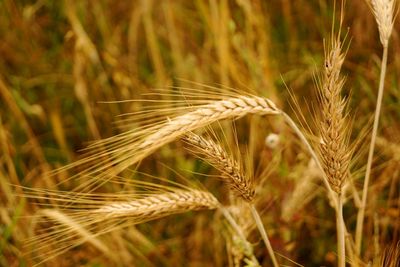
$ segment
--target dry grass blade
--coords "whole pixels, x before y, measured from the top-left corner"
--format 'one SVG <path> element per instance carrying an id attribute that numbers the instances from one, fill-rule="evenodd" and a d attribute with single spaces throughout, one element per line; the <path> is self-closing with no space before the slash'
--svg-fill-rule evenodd
<path id="1" fill-rule="evenodd" d="M 317 196 L 320 191 L 317 184 L 317 181 L 320 177 L 322 175 L 314 160 L 310 160 L 310 161 L 306 169 L 302 170 L 299 175 L 298 180 L 292 193 L 291 192 L 291 197 L 286 200 L 282 206 L 282 211 L 281 218 L 287 222 L 288 222 L 292 219 L 294 214 L 298 213 L 309 203 Z"/>
<path id="2" fill-rule="evenodd" d="M 246 177 L 242 169 L 241 165 L 224 150 L 221 145 L 210 139 L 208 139 L 193 133 L 189 133 L 183 138 L 190 146 L 194 148 L 193 152 L 199 155 L 200 158 L 204 157 L 204 159 L 222 173 L 222 180 L 230 186 L 233 191 L 247 201 L 250 202 L 254 199 L 255 191 L 252 179 Z"/>
<path id="3" fill-rule="evenodd" d="M 385 250 L 381 258 L 381 260 L 379 264 L 379 267 L 400 267 L 400 242 L 396 243 L 398 244 L 394 244 L 390 246 L 386 249 Z"/>

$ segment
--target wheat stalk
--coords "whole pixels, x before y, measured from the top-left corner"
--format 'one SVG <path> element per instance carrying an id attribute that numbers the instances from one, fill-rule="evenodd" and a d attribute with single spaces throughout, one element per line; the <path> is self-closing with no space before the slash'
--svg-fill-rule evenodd
<path id="1" fill-rule="evenodd" d="M 361 206 L 358 211 L 355 237 L 356 243 L 356 252 L 359 257 L 361 253 L 362 240 L 363 224 L 365 215 L 365 211 L 367 203 L 367 199 L 369 183 L 372 165 L 374 151 L 378 129 L 380 113 L 382 104 L 385 79 L 386 73 L 388 53 L 388 42 L 393 28 L 394 12 L 396 0 L 371 0 L 372 9 L 379 28 L 380 39 L 383 46 L 383 50 L 378 93 L 373 126 L 367 162 L 367 165 L 364 180 L 361 202 Z"/>

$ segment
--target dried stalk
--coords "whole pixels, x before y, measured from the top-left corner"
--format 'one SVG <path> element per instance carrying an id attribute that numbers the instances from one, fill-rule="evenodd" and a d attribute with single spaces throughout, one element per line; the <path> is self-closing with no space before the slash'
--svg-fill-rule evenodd
<path id="1" fill-rule="evenodd" d="M 378 26 L 381 44 L 382 44 L 383 48 L 379 86 L 373 126 L 368 156 L 367 164 L 362 193 L 361 206 L 358 211 L 355 237 L 356 245 L 356 254 L 361 257 L 362 236 L 366 205 L 367 205 L 367 198 L 373 157 L 377 134 L 382 103 L 385 79 L 386 74 L 388 51 L 388 45 L 394 22 L 394 12 L 396 0 L 371 0 L 372 9 Z"/>

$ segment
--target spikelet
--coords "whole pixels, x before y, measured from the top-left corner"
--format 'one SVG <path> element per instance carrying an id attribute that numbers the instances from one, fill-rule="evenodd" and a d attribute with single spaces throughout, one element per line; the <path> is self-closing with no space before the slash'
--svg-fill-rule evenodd
<path id="1" fill-rule="evenodd" d="M 220 205 L 217 199 L 209 192 L 191 188 L 181 185 L 168 186 L 142 182 L 137 183 L 132 184 L 138 188 L 142 187 L 143 191 L 125 191 L 117 193 L 79 193 L 47 190 L 27 189 L 26 197 L 38 200 L 51 200 L 53 204 L 42 204 L 51 207 L 39 210 L 36 217 L 37 235 L 26 243 L 34 247 L 32 251 L 45 260 L 57 256 L 78 245 L 89 242 L 104 253 L 109 251 L 98 237 L 102 235 L 124 227 L 146 222 L 175 214 L 191 211 L 216 209 Z M 53 208 L 55 203 L 57 208 Z"/>
<path id="2" fill-rule="evenodd" d="M 199 155 L 200 158 L 204 157 L 204 159 L 222 173 L 222 180 L 231 187 L 231 189 L 245 200 L 249 202 L 253 200 L 255 193 L 254 186 L 251 179 L 245 176 L 245 175 L 240 164 L 225 151 L 221 145 L 210 139 L 208 139 L 193 133 L 189 133 L 184 138 L 185 141 L 194 148 L 193 152 Z"/>
<path id="3" fill-rule="evenodd" d="M 236 98 L 232 98 L 220 101 L 203 106 L 194 111 L 180 116 L 170 121 L 159 131 L 147 137 L 143 143 L 138 147 L 145 148 L 149 146 L 153 146 L 162 140 L 166 140 L 177 137 L 183 133 L 187 132 L 215 121 L 228 118 L 239 118 L 247 114 L 258 114 L 262 115 L 271 114 L 279 114 L 280 112 L 270 100 L 255 96 L 251 97 L 245 96 L 240 96 Z"/>
<path id="4" fill-rule="evenodd" d="M 194 210 L 210 209 L 214 209 L 218 207 L 218 202 L 212 194 L 208 192 L 196 190 L 189 191 L 180 191 L 155 195 L 144 198 L 124 202 L 110 203 L 92 211 L 90 213 L 98 215 L 106 219 L 122 217 L 127 218 L 131 217 L 140 222 L 148 221 L 173 214 Z"/>
<path id="5" fill-rule="evenodd" d="M 187 105 L 176 108 L 170 106 L 164 110 L 161 104 L 153 110 L 138 113 L 133 120 L 137 122 L 143 122 L 145 125 L 138 129 L 128 131 L 119 135 L 99 141 L 93 144 L 87 149 L 89 152 L 86 157 L 68 166 L 59 169 L 59 171 L 66 170 L 76 167 L 88 166 L 78 175 L 82 176 L 92 176 L 98 181 L 110 179 L 132 165 L 140 161 L 162 146 L 171 142 L 188 132 L 208 125 L 219 120 L 240 118 L 248 114 L 269 115 L 281 114 L 281 112 L 270 99 L 249 95 L 243 95 L 231 94 L 231 97 L 217 95 L 214 100 L 210 100 L 210 95 L 205 97 L 201 100 L 197 99 L 193 101 L 194 105 L 191 105 L 185 102 L 181 102 L 181 105 Z M 84 183 L 90 185 L 90 181 Z"/>
<path id="6" fill-rule="evenodd" d="M 390 36 L 392 32 L 394 20 L 394 16 L 395 4 L 396 0 L 371 0 L 371 4 L 374 16 L 378 25 L 380 40 L 383 46 L 387 47 Z"/>
<path id="7" fill-rule="evenodd" d="M 319 98 L 322 110 L 322 118 L 318 120 L 318 127 L 321 137 L 321 141 L 318 147 L 319 155 L 331 189 L 340 195 L 349 167 L 351 154 L 348 144 L 349 128 L 345 112 L 347 101 L 341 97 L 341 91 L 344 84 L 344 78 L 340 76 L 340 72 L 344 59 L 344 55 L 341 50 L 342 45 L 339 39 L 332 38 L 331 46 L 326 49 L 325 56 L 325 63 L 322 82 L 319 86 Z"/>

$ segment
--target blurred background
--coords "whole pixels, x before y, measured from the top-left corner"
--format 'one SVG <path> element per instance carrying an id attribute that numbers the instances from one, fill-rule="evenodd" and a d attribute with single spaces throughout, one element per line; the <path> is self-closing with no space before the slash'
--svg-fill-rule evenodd
<path id="1" fill-rule="evenodd" d="M 103 102 L 143 98 L 143 94 L 152 93 L 158 88 L 168 88 L 172 86 L 196 87 L 200 84 L 231 87 L 244 92 L 251 92 L 271 99 L 295 118 L 291 105 L 291 93 L 297 98 L 306 120 L 311 120 L 311 112 L 318 104 L 311 104 L 316 96 L 314 78 L 324 59 L 324 40 L 330 37 L 332 25 L 339 26 L 339 11 L 334 12 L 334 0 L 280 0 L 264 1 L 229 0 L 99 1 L 49 0 L 27 1 L 0 0 L 0 266 L 31 266 L 38 262 L 33 259 L 31 248 L 23 245 L 34 233 L 33 221 L 29 218 L 38 207 L 19 195 L 22 190 L 11 185 L 56 189 L 69 189 L 57 185 L 65 176 L 47 178 L 46 173 L 78 159 L 88 142 L 120 133 L 123 125 L 113 123 L 118 115 L 140 110 L 142 103 L 108 103 Z M 336 240 L 334 215 L 317 180 L 307 179 L 310 184 L 302 184 L 306 176 L 313 176 L 308 156 L 295 137 L 279 120 L 250 117 L 237 120 L 235 127 L 241 143 L 258 144 L 250 156 L 255 163 L 255 176 L 268 176 L 258 203 L 275 251 L 304 266 L 333 266 L 335 262 Z M 90 245 L 82 245 L 40 265 L 45 266 L 229 266 L 229 249 L 212 211 L 173 216 L 157 221 L 117 231 L 103 238 L 115 254 L 115 259 L 111 259 Z M 399 22 L 395 24 L 389 48 L 389 58 L 381 125 L 365 226 L 364 247 L 366 261 L 375 257 L 389 244 L 399 239 L 400 92 L 399 87 L 400 61 Z M 345 4 L 343 36 L 347 34 L 345 45 L 348 50 L 343 72 L 348 78 L 343 90 L 350 99 L 350 110 L 353 121 L 353 139 L 363 143 L 352 168 L 356 187 L 361 191 L 368 139 L 360 135 L 370 121 L 374 111 L 379 77 L 381 49 L 376 23 L 366 0 L 351 0 Z M 141 171 L 171 179 L 182 169 L 212 174 L 216 171 L 188 154 L 179 142 L 162 149 L 141 165 Z M 261 264 L 268 264 L 268 258 L 257 234 L 253 233 L 248 239 L 255 245 L 255 254 Z M 356 214 L 354 203 L 350 200 L 345 206 L 345 220 L 350 232 L 354 231 Z M 278 134 L 280 141 L 277 147 L 270 147 L 263 142 L 270 133 Z M 205 185 L 218 195 L 221 185 L 218 181 L 204 181 Z M 295 265 L 281 258 L 289 267 Z M 189 85 L 185 80 L 198 83 Z"/>

